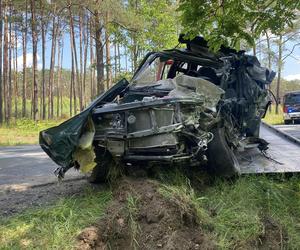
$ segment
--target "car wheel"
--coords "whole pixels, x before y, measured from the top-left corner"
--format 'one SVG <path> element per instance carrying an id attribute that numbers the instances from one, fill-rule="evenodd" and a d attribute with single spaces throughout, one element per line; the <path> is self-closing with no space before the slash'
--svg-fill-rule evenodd
<path id="1" fill-rule="evenodd" d="M 102 164 L 97 164 L 88 177 L 88 181 L 91 183 L 102 183 L 107 181 L 108 168 Z"/>
<path id="2" fill-rule="evenodd" d="M 292 120 L 284 120 L 284 124 L 286 124 L 287 125 L 292 123 Z"/>
<path id="3" fill-rule="evenodd" d="M 93 168 L 92 172 L 88 175 L 88 181 L 91 183 L 102 183 L 107 182 L 108 179 L 107 179 L 109 171 L 109 169 L 112 163 L 112 158 L 110 154 L 106 154 L 102 159 L 102 161 L 98 161 L 97 165 Z"/>
<path id="4" fill-rule="evenodd" d="M 224 128 L 217 128 L 211 131 L 214 135 L 213 139 L 208 145 L 207 155 L 208 159 L 208 171 L 215 175 L 229 177 L 240 174 L 240 169 L 238 161 L 234 153 L 229 146 L 225 138 Z"/>

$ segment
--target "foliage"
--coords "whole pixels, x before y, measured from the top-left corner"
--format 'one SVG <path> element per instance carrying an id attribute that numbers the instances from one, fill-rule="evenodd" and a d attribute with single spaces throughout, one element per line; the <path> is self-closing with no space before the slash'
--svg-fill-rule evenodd
<path id="1" fill-rule="evenodd" d="M 185 33 L 192 37 L 199 34 L 203 35 L 209 42 L 210 47 L 216 50 L 222 45 L 233 46 L 239 49 L 241 41 L 245 41 L 252 46 L 255 40 L 265 31 L 269 30 L 274 34 L 278 34 L 282 32 L 286 26 L 293 27 L 293 22 L 296 17 L 296 13 L 300 8 L 300 2 L 292 0 L 278 0 L 272 1 L 258 0 L 226 0 L 222 1 L 216 0 L 209 1 L 201 0 L 181 0 L 179 10 L 181 13 L 181 18 Z"/>
<path id="2" fill-rule="evenodd" d="M 151 1 L 151 5 L 147 0 L 141 0 L 138 7 L 138 11 L 140 18 L 144 21 L 144 26 L 139 35 L 138 38 L 140 42 L 140 48 L 142 51 L 159 50 L 169 48 L 173 48 L 177 44 L 178 34 L 177 14 L 175 10 L 177 6 L 173 1 L 169 0 L 157 0 Z"/>
<path id="3" fill-rule="evenodd" d="M 107 190 L 101 192 L 90 189 L 86 189 L 82 196 L 74 197 L 62 198 L 52 206 L 29 210 L 21 214 L 5 219 L 0 219 L 0 249 L 32 249 L 36 248 L 41 249 L 46 247 L 48 249 L 73 249 L 75 238 L 83 228 L 89 225 L 102 216 L 105 208 L 111 198 L 111 192 Z"/>
<path id="4" fill-rule="evenodd" d="M 281 79 L 281 83 L 279 95 L 282 100 L 283 95 L 288 92 L 293 91 L 295 91 L 300 90 L 300 81 L 298 80 L 294 80 L 288 81 L 284 79 Z M 275 93 L 276 93 L 276 83 L 277 79 L 275 78 L 270 86 L 272 92 Z M 281 101 L 280 99 L 279 102 Z"/>

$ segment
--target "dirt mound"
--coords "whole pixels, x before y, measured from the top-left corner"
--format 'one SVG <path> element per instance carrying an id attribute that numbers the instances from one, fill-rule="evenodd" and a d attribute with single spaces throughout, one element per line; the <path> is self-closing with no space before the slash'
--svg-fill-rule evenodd
<path id="1" fill-rule="evenodd" d="M 288 240 L 287 237 L 286 233 L 283 229 L 281 225 L 280 225 L 275 221 L 272 218 L 268 217 L 269 218 L 264 218 L 263 222 L 264 226 L 264 233 L 261 235 L 259 249 L 275 249 L 273 250 L 285 249 L 286 241 Z"/>
<path id="2" fill-rule="evenodd" d="M 215 245 L 208 235 L 205 234 L 198 222 L 195 209 L 192 205 L 188 204 L 181 205 L 163 196 L 159 191 L 159 183 L 148 179 L 124 178 L 119 182 L 119 186 L 114 190 L 114 198 L 105 215 L 99 222 L 94 225 L 83 230 L 78 236 L 77 249 L 165 249 L 169 250 L 182 249 L 216 249 Z"/>

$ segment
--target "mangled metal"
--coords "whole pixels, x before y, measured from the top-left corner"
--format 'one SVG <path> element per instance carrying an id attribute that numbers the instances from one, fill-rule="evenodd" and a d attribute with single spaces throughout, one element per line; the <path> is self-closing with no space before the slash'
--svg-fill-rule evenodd
<path id="1" fill-rule="evenodd" d="M 253 146 L 266 150 L 267 144 L 259 138 L 260 121 L 271 101 L 265 86 L 271 82 L 274 77 L 274 73 L 265 68 L 261 67 L 256 57 L 227 48 L 221 48 L 218 53 L 213 53 L 208 50 L 206 42 L 201 38 L 196 38 L 191 41 L 185 41 L 181 36 L 180 41 L 187 44 L 187 49 L 176 49 L 150 53 L 145 58 L 130 82 L 122 80 L 94 101 L 86 110 L 57 127 L 41 132 L 40 137 L 40 143 L 45 152 L 61 167 L 56 172 L 61 177 L 71 167 L 75 167 L 85 171 L 93 170 L 97 176 L 105 174 L 108 160 L 123 164 L 133 164 L 150 165 L 154 164 L 207 165 L 217 173 L 229 176 L 240 172 L 239 165 L 234 153 Z"/>

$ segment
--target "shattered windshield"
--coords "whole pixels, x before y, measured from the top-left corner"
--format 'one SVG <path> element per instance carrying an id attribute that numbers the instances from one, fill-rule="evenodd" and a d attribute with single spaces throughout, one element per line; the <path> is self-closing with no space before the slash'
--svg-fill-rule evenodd
<path id="1" fill-rule="evenodd" d="M 201 78 L 210 81 L 219 86 L 220 78 L 218 75 L 218 71 L 212 67 L 208 67 L 204 65 L 201 65 L 198 63 L 175 59 L 169 57 L 163 56 L 156 54 L 151 54 L 141 67 L 137 74 L 132 78 L 131 84 L 136 87 L 141 87 L 154 85 L 158 84 L 158 81 L 163 80 L 169 79 L 173 79 L 178 76 L 182 75 L 186 75 Z"/>
<path id="2" fill-rule="evenodd" d="M 170 68 L 174 61 L 170 59 L 166 60 L 165 58 L 159 57 L 154 57 L 152 60 L 146 61 L 142 68 L 135 78 L 133 79 L 132 83 L 137 86 L 141 86 L 152 85 L 156 82 L 163 79 L 167 79 Z"/>

